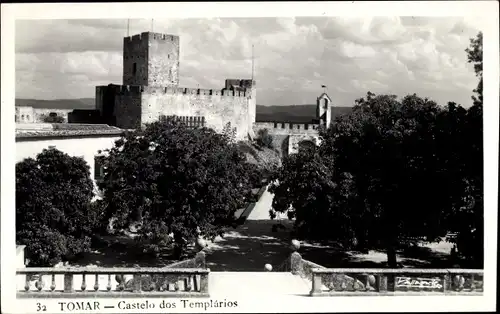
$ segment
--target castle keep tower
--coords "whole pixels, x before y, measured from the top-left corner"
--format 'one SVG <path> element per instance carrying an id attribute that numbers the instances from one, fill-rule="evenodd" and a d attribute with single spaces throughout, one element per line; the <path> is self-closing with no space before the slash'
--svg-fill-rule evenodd
<path id="1" fill-rule="evenodd" d="M 123 52 L 123 85 L 162 86 L 178 86 L 179 82 L 179 68 L 180 64 L 179 57 L 180 53 L 179 36 L 148 32 L 143 33 L 129 37 L 124 37 Z"/>
<path id="2" fill-rule="evenodd" d="M 225 88 L 217 89 L 185 88 L 179 86 L 180 48 L 179 36 L 148 32 L 143 33 L 129 37 L 125 37 L 123 43 L 123 85 L 96 86 L 96 107 L 103 122 L 125 129 L 135 129 L 144 127 L 148 124 L 157 121 L 161 116 L 176 117 L 190 126 L 205 126 L 220 132 L 230 123 L 232 129 L 236 131 L 236 138 L 241 139 L 253 136 L 253 125 L 256 113 L 256 97 L 255 80 L 227 80 Z"/>

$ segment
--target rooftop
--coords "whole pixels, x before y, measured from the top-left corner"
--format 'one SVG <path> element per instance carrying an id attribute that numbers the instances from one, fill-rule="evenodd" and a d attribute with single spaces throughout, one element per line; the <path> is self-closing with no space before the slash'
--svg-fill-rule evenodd
<path id="1" fill-rule="evenodd" d="M 26 139 L 58 138 L 77 137 L 85 137 L 108 136 L 112 135 L 119 136 L 128 130 L 126 130 L 104 124 L 94 124 L 60 123 L 16 123 L 16 141 Z"/>

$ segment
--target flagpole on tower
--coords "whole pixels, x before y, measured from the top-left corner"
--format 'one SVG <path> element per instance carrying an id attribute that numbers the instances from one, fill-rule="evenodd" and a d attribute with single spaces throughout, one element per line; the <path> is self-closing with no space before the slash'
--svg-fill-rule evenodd
<path id="1" fill-rule="evenodd" d="M 130 35 L 130 31 L 129 33 L 130 27 L 130 19 L 127 19 L 127 37 L 131 36 Z"/>
<path id="2" fill-rule="evenodd" d="M 254 80 L 254 44 L 252 44 L 252 83 Z"/>

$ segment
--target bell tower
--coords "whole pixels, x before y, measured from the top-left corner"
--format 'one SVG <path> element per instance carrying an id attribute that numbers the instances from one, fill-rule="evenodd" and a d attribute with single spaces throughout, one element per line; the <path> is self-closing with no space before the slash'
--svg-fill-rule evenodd
<path id="1" fill-rule="evenodd" d="M 322 93 L 317 99 L 317 107 L 316 112 L 317 118 L 322 126 L 329 128 L 331 123 L 331 100 L 329 96 L 325 93 Z"/>

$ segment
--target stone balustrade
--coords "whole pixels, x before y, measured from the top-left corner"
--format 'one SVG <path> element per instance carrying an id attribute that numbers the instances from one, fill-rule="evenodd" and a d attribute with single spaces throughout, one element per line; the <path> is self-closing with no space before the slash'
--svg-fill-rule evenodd
<path id="1" fill-rule="evenodd" d="M 312 271 L 312 285 L 311 296 L 354 295 L 410 295 L 415 294 L 420 295 L 424 294 L 453 295 L 459 294 L 472 295 L 482 295 L 483 289 L 483 270 L 467 269 L 414 269 L 410 268 L 396 269 L 338 269 L 314 268 Z"/>
<path id="2" fill-rule="evenodd" d="M 300 242 L 292 239 L 291 248 L 292 252 L 289 258 L 276 268 L 276 271 L 286 271 L 312 281 L 311 296 L 381 295 L 410 295 L 415 294 L 419 295 L 426 294 L 451 295 L 483 295 L 483 270 L 477 269 L 420 269 L 408 268 L 384 269 L 370 268 L 365 269 L 357 268 L 328 268 L 304 259 L 297 251 L 301 248 Z"/>
<path id="3" fill-rule="evenodd" d="M 202 268 L 105 268 L 77 268 L 73 267 L 63 268 L 30 268 L 17 268 L 17 296 L 21 298 L 29 298 L 38 297 L 42 298 L 109 297 L 194 297 L 208 297 L 208 277 L 211 270 Z"/>

